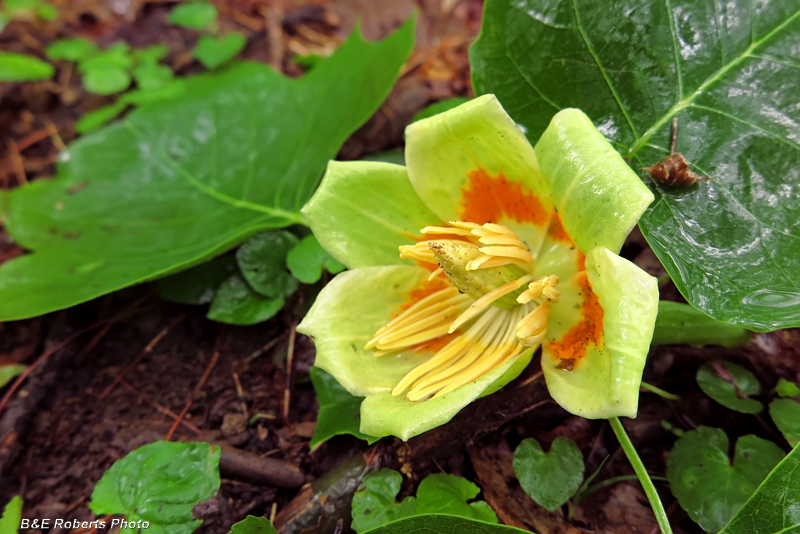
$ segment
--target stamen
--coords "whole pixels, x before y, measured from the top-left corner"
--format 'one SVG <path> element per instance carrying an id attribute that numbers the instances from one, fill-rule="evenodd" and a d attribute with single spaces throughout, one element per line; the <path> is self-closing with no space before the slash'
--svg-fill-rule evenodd
<path id="1" fill-rule="evenodd" d="M 426 226 L 421 231 L 422 234 L 434 234 L 455 235 L 469 237 L 473 236 L 470 230 L 456 227 L 452 227 Z"/>
<path id="2" fill-rule="evenodd" d="M 546 300 L 523 318 L 517 325 L 517 329 L 516 336 L 523 345 L 532 346 L 541 342 L 545 337 L 547 330 L 547 321 L 551 312 L 550 301 Z"/>
<path id="3" fill-rule="evenodd" d="M 513 231 L 499 224 L 489 223 L 479 226 L 472 223 L 465 223 L 451 222 L 452 226 L 457 224 L 465 229 L 469 228 L 471 233 L 480 244 L 488 245 L 479 249 L 480 255 L 466 265 L 466 270 L 475 270 L 483 268 L 498 267 L 514 263 L 528 263 L 533 264 L 534 259 L 524 242 L 519 239 Z"/>
<path id="4" fill-rule="evenodd" d="M 526 275 L 516 280 L 503 285 L 487 293 L 476 301 L 454 321 L 450 327 L 449 332 L 451 333 L 463 324 L 469 320 L 493 302 L 507 294 L 518 289 L 530 281 L 532 275 Z"/>
<path id="5" fill-rule="evenodd" d="M 430 249 L 428 241 L 422 241 L 412 245 L 404 245 L 399 247 L 400 254 L 400 258 L 404 258 L 413 259 L 413 260 L 428 263 L 437 263 L 436 259 L 433 253 Z"/>
<path id="6" fill-rule="evenodd" d="M 530 283 L 527 290 L 521 293 L 516 299 L 518 303 L 523 304 L 531 301 L 543 295 L 549 300 L 557 302 L 560 296 L 560 292 L 555 287 L 559 281 L 558 275 L 550 275 Z"/>

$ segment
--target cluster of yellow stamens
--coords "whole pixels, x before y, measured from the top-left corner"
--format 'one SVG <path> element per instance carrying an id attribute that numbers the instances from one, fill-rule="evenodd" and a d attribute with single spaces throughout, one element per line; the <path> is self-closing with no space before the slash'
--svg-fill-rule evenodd
<path id="1" fill-rule="evenodd" d="M 476 379 L 543 340 L 546 334 L 551 301 L 558 301 L 557 276 L 547 276 L 533 280 L 534 259 L 524 242 L 505 226 L 491 223 L 482 225 L 466 222 L 450 222 L 448 226 L 427 226 L 420 232 L 428 239 L 411 246 L 400 246 L 400 257 L 438 265 L 430 279 L 443 275 L 450 285 L 418 301 L 377 331 L 365 348 L 374 350 L 377 357 L 412 350 L 435 352 L 431 358 L 408 373 L 393 390 L 393 395 L 404 395 L 413 402 L 442 395 Z M 459 276 L 441 258 L 441 250 L 447 245 L 460 247 L 463 259 Z M 503 280 L 513 279 L 502 284 L 494 283 L 488 277 L 476 278 L 482 272 L 493 274 L 505 267 Z"/>

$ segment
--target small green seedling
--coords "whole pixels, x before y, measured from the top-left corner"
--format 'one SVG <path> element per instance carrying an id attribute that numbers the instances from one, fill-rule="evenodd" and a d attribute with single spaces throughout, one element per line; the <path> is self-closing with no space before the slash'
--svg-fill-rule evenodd
<path id="1" fill-rule="evenodd" d="M 744 413 L 758 413 L 762 411 L 763 407 L 760 401 L 748 397 L 758 394 L 761 389 L 757 379 L 751 372 L 736 364 L 729 362 L 720 362 L 716 361 L 704 364 L 698 371 L 696 379 L 699 386 L 706 394 L 720 404 L 730 409 Z"/>
<path id="2" fill-rule="evenodd" d="M 573 440 L 565 437 L 558 437 L 553 442 L 549 452 L 545 452 L 537 441 L 531 438 L 523 440 L 515 451 L 513 463 L 515 473 L 524 491 L 537 503 L 550 511 L 554 511 L 569 500 L 581 486 L 585 468 L 582 454 Z"/>

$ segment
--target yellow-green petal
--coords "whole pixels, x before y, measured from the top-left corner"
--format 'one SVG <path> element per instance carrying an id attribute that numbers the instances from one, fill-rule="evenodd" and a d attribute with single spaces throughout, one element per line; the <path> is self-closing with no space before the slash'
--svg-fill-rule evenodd
<path id="1" fill-rule="evenodd" d="M 586 270 L 559 284 L 561 299 L 552 306 L 552 314 L 548 321 L 548 339 L 543 343 L 542 368 L 551 396 L 567 411 L 586 418 L 607 418 L 615 416 L 636 416 L 642 374 L 652 337 L 658 306 L 657 280 L 633 264 L 602 247 L 598 247 L 586 255 Z"/>
<path id="2" fill-rule="evenodd" d="M 412 245 L 416 242 L 414 238 L 425 225 L 440 224 L 440 219 L 422 202 L 409 181 L 406 169 L 401 166 L 378 162 L 343 162 L 331 161 L 318 190 L 302 210 L 313 232 L 322 246 L 337 260 L 350 268 L 384 265 L 413 265 L 414 261 L 399 259 L 399 245 Z"/>
<path id="3" fill-rule="evenodd" d="M 365 345 L 378 329 L 388 323 L 400 309 L 401 305 L 408 303 L 411 293 L 424 285 L 430 273 L 422 268 L 410 266 L 363 267 L 339 274 L 324 287 L 306 316 L 297 328 L 298 332 L 310 336 L 314 341 L 317 351 L 315 365 L 334 376 L 344 388 L 354 395 L 359 396 L 391 391 L 406 374 L 429 358 L 429 353 L 405 352 L 396 356 L 375 357 L 372 350 L 363 349 Z"/>
<path id="4" fill-rule="evenodd" d="M 484 95 L 445 112 L 409 125 L 406 130 L 406 161 L 411 182 L 422 200 L 444 221 L 458 220 L 483 224 L 489 222 L 502 224 L 512 229 L 535 252 L 541 244 L 553 210 L 548 183 L 540 172 L 533 149 L 519 128 L 507 114 L 493 95 Z"/>
<path id="5" fill-rule="evenodd" d="M 462 409 L 489 390 L 499 389 L 496 384 L 505 381 L 502 385 L 516 377 L 530 360 L 533 350 L 529 349 L 474 381 L 439 397 L 416 403 L 411 402 L 402 397 L 393 396 L 389 393 L 380 393 L 367 396 L 361 406 L 361 432 L 373 436 L 379 437 L 393 435 L 405 440 L 448 422 Z"/>
<path id="6" fill-rule="evenodd" d="M 552 200 L 566 230 L 582 252 L 586 253 L 597 247 L 601 246 L 618 253 L 625 239 L 654 198 L 652 193 L 618 153 L 595 127 L 584 113 L 576 109 L 565 109 L 556 114 L 536 145 L 535 150 L 541 170 L 549 181 L 552 191 Z"/>

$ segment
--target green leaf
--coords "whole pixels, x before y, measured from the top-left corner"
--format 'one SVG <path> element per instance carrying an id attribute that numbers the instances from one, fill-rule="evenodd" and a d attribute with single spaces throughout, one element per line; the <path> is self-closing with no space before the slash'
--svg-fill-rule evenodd
<path id="1" fill-rule="evenodd" d="M 292 61 L 304 69 L 309 70 L 321 62 L 325 57 L 317 53 L 311 53 L 309 54 L 296 54 L 292 56 Z"/>
<path id="2" fill-rule="evenodd" d="M 774 399 L 769 406 L 769 411 L 773 421 L 791 446 L 796 446 L 800 441 L 800 403 L 790 399 Z"/>
<path id="3" fill-rule="evenodd" d="M 133 60 L 142 63 L 150 61 L 157 62 L 163 59 L 168 55 L 170 50 L 168 46 L 159 44 L 155 44 L 144 48 L 133 50 L 130 55 Z"/>
<path id="4" fill-rule="evenodd" d="M 169 22 L 174 25 L 190 29 L 200 30 L 208 28 L 215 20 L 218 14 L 217 8 L 212 3 L 199 1 L 197 2 L 189 2 L 181 4 L 171 11 L 168 18 Z"/>
<path id="5" fill-rule="evenodd" d="M 76 62 L 85 60 L 99 52 L 97 45 L 94 42 L 82 37 L 75 37 L 56 40 L 46 48 L 45 53 L 50 60 L 63 60 Z"/>
<path id="6" fill-rule="evenodd" d="M 453 98 L 445 99 L 427 106 L 416 114 L 415 114 L 410 123 L 416 122 L 420 120 L 425 119 L 454 108 L 470 100 L 469 98 L 463 97 L 455 97 Z"/>
<path id="7" fill-rule="evenodd" d="M 55 7 L 50 4 L 43 2 L 36 10 L 37 16 L 43 20 L 49 21 L 53 21 L 57 19 L 58 15 L 58 11 Z"/>
<path id="8" fill-rule="evenodd" d="M 0 534 L 17 534 L 21 521 L 23 499 L 19 496 L 14 496 L 5 507 L 2 516 L 0 519 Z"/>
<path id="9" fill-rule="evenodd" d="M 709 362 L 700 367 L 696 378 L 699 386 L 706 394 L 717 402 L 730 409 L 744 413 L 758 413 L 764 408 L 758 400 L 748 398 L 749 395 L 756 395 L 760 390 L 760 386 L 755 376 L 744 368 L 736 364 L 728 362 Z"/>
<path id="10" fill-rule="evenodd" d="M 369 531 L 369 534 L 530 534 L 527 531 L 508 526 L 491 524 L 471 519 L 438 514 L 427 514 L 399 520 Z"/>
<path id="11" fill-rule="evenodd" d="M 220 482 L 218 467 L 221 449 L 205 443 L 177 443 L 160 441 L 140 447 L 114 463 L 97 484 L 91 496 L 90 509 L 96 514 L 124 514 L 129 521 L 147 520 L 156 533 L 187 534 L 198 528 L 203 521 L 193 520 L 192 510 L 195 505 L 216 495 Z"/>
<path id="12" fill-rule="evenodd" d="M 761 485 L 720 534 L 800 534 L 800 528 L 800 466 L 800 446 L 796 446 L 767 477 Z"/>
<path id="13" fill-rule="evenodd" d="M 320 280 L 323 268 L 332 274 L 336 274 L 344 270 L 345 266 L 337 261 L 326 251 L 322 247 L 314 235 L 310 235 L 304 238 L 300 242 L 289 251 L 286 257 L 286 263 L 293 276 L 301 282 L 305 284 L 313 284 Z"/>
<path id="14" fill-rule="evenodd" d="M 55 71 L 53 66 L 37 58 L 23 54 L 8 52 L 0 52 L 0 82 L 14 82 L 37 81 L 48 79 L 52 77 Z"/>
<path id="15" fill-rule="evenodd" d="M 716 319 L 761 331 L 800 325 L 800 262 L 800 226 L 800 203 L 795 202 L 800 182 L 800 140 L 796 134 L 800 111 L 796 104 L 800 86 L 795 49 L 800 23 L 800 10 L 794 2 L 735 0 L 727 3 L 687 0 L 654 3 L 648 0 L 626 0 L 609 7 L 593 0 L 487 0 L 480 35 L 470 51 L 473 82 L 476 94 L 494 93 L 512 117 L 526 129 L 528 138 L 535 142 L 556 110 L 572 107 L 583 109 L 637 170 L 656 163 L 669 152 L 671 119 L 678 118 L 677 151 L 683 154 L 698 173 L 714 179 L 686 187 L 666 186 L 647 179 L 657 198 L 639 222 L 643 234 L 688 302 Z"/>
<path id="16" fill-rule="evenodd" d="M 659 306 L 652 343 L 657 345 L 670 344 L 689 344 L 698 346 L 711 345 L 719 345 L 730 347 L 748 343 L 750 339 L 750 333 L 742 327 L 718 321 L 689 305 L 668 301 L 659 301 Z"/>
<path id="17" fill-rule="evenodd" d="M 200 38 L 196 47 L 193 51 L 193 56 L 201 62 L 207 69 L 212 70 L 228 62 L 236 56 L 246 46 L 246 40 L 245 36 L 239 33 L 230 33 L 222 36 L 216 37 L 205 35 Z"/>
<path id="18" fill-rule="evenodd" d="M 90 70 L 83 75 L 83 84 L 87 91 L 97 94 L 104 95 L 111 95 L 123 91 L 129 87 L 131 82 L 130 74 L 124 68 L 110 68 L 94 69 Z"/>
<path id="19" fill-rule="evenodd" d="M 405 156 L 403 151 L 399 150 L 389 150 L 367 155 L 362 158 L 362 161 L 368 161 L 388 163 L 398 165 L 405 166 Z"/>
<path id="20" fill-rule="evenodd" d="M 86 58 L 79 63 L 78 67 L 79 73 L 86 74 L 93 71 L 114 70 L 126 70 L 133 66 L 133 60 L 130 55 L 130 46 L 125 42 L 119 42 L 112 45 L 103 51 Z"/>
<path id="21" fill-rule="evenodd" d="M 277 532 L 272 524 L 267 519 L 263 517 L 247 516 L 244 520 L 240 521 L 233 525 L 229 534 L 277 534 Z"/>
<path id="22" fill-rule="evenodd" d="M 139 88 L 143 90 L 155 90 L 164 87 L 172 81 L 173 77 L 173 72 L 168 66 L 160 65 L 152 60 L 148 60 L 133 68 L 132 74 Z"/>
<path id="23" fill-rule="evenodd" d="M 8 383 L 15 377 L 25 371 L 27 367 L 25 365 L 17 364 L 13 364 L 9 365 L 0 365 L 0 388 L 1 388 Z"/>
<path id="24" fill-rule="evenodd" d="M 416 501 L 414 497 L 407 497 L 398 504 L 395 499 L 400 490 L 402 476 L 397 472 L 391 469 L 382 469 L 378 471 L 374 471 L 365 477 L 359 489 L 354 495 L 352 503 L 352 529 L 360 534 L 393 521 L 414 515 L 416 511 Z"/>
<path id="25" fill-rule="evenodd" d="M 676 442 L 667 460 L 666 476 L 670 483 L 670 488 L 681 506 L 706 532 L 716 533 L 730 520 L 785 454 L 773 443 L 752 435 L 743 436 L 737 441 L 732 465 L 728 456 L 729 444 L 725 432 L 719 429 L 700 426 L 697 430 L 688 432 Z"/>
<path id="26" fill-rule="evenodd" d="M 780 379 L 776 385 L 775 390 L 778 395 L 782 397 L 794 397 L 800 395 L 800 389 L 795 383 L 782 379 Z"/>
<path id="27" fill-rule="evenodd" d="M 184 304 L 206 304 L 213 301 L 221 284 L 237 271 L 236 260 L 231 256 L 225 256 L 158 280 L 156 284 L 160 295 L 163 299 Z"/>
<path id="28" fill-rule="evenodd" d="M 477 501 L 469 504 L 465 502 L 473 499 L 479 494 L 480 488 L 471 482 L 460 477 L 446 474 L 430 474 L 420 484 L 417 490 L 417 501 L 416 510 L 417 514 L 428 514 L 437 513 L 474 519 L 490 523 L 498 523 L 497 516 L 485 501 Z"/>
<path id="29" fill-rule="evenodd" d="M 242 274 L 252 288 L 263 296 L 270 298 L 284 298 L 293 294 L 299 285 L 297 281 L 286 269 L 286 255 L 298 242 L 297 237 L 285 230 L 273 230 L 259 233 L 246 242 L 237 252 L 236 257 Z"/>
<path id="30" fill-rule="evenodd" d="M 357 33 L 309 74 L 299 79 L 288 79 L 262 64 L 240 63 L 220 73 L 187 78 L 178 94 L 135 110 L 122 121 L 72 143 L 62 155 L 55 180 L 39 180 L 11 192 L 7 202 L 0 203 L 7 229 L 15 240 L 33 253 L 3 263 L 0 267 L 0 321 L 26 318 L 64 308 L 139 282 L 196 265 L 234 247 L 261 230 L 303 222 L 299 210 L 311 194 L 329 159 L 333 158 L 346 138 L 370 117 L 388 93 L 412 47 L 414 25 L 412 20 L 381 43 L 367 43 Z"/>
<path id="31" fill-rule="evenodd" d="M 515 451 L 513 463 L 515 473 L 524 491 L 536 502 L 550 511 L 555 511 L 575 494 L 582 482 L 585 467 L 581 452 L 573 440 L 563 437 L 558 437 L 553 441 L 550 451 L 545 453 L 538 442 L 531 438 L 523 440 Z"/>
<path id="32" fill-rule="evenodd" d="M 76 132 L 83 134 L 93 131 L 97 129 L 115 118 L 125 110 L 128 104 L 121 100 L 115 103 L 103 106 L 85 114 L 75 125 Z"/>
<path id="33" fill-rule="evenodd" d="M 268 320 L 277 314 L 284 307 L 284 300 L 280 298 L 266 298 L 253 290 L 241 275 L 235 273 L 220 285 L 207 315 L 209 319 L 230 324 L 243 325 L 254 324 Z"/>
<path id="34" fill-rule="evenodd" d="M 363 397 L 354 396 L 341 386 L 333 376 L 317 367 L 311 367 L 310 375 L 316 394 L 319 405 L 319 411 L 316 426 L 309 445 L 312 450 L 335 435 L 350 434 L 371 444 L 380 439 L 375 437 L 364 434 L 359 431 L 360 423 L 360 407 Z"/>

